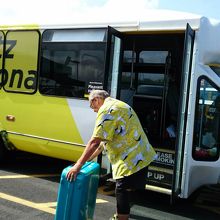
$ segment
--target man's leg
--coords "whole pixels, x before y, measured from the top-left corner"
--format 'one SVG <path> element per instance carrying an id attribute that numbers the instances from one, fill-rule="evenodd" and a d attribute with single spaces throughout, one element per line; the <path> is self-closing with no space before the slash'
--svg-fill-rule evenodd
<path id="1" fill-rule="evenodd" d="M 116 195 L 117 207 L 117 211 L 118 219 L 121 220 L 127 220 L 129 219 L 130 209 L 130 192 L 126 189 L 126 185 L 123 180 L 118 180 L 120 181 L 116 181 Z"/>
<path id="2" fill-rule="evenodd" d="M 116 180 L 116 187 L 115 191 L 117 204 L 117 209 L 118 219 L 121 220 L 125 220 L 129 219 L 130 210 L 131 194 L 131 189 L 145 189 L 147 170 L 148 168 L 146 167 L 136 173 L 133 174 L 127 177 L 126 177 L 119 179 Z"/>

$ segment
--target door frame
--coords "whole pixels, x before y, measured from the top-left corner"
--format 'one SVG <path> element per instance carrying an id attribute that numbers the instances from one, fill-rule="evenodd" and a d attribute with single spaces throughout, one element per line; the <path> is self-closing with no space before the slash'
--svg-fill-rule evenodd
<path id="1" fill-rule="evenodd" d="M 188 114 L 189 97 L 190 91 L 191 76 L 193 61 L 193 52 L 195 35 L 195 31 L 191 28 L 189 24 L 187 23 L 185 35 L 185 39 L 184 46 L 183 55 L 182 74 L 180 96 L 181 98 L 179 107 L 178 118 L 177 130 L 178 132 L 177 136 L 177 140 L 175 148 L 175 162 L 172 186 L 171 203 L 175 202 L 174 201 L 178 196 L 181 192 L 182 178 L 183 172 L 184 152 L 186 145 L 185 147 L 186 134 Z"/>
<path id="2" fill-rule="evenodd" d="M 122 50 L 123 44 L 124 34 L 122 33 L 110 26 L 108 26 L 107 35 L 106 51 L 105 60 L 105 70 L 104 85 L 104 89 L 108 91 L 108 93 L 110 89 L 108 88 L 109 86 L 109 82 L 108 80 L 110 76 L 111 73 L 112 75 L 112 71 L 110 74 L 110 68 L 114 61 L 112 59 L 111 61 L 112 52 L 114 52 L 114 50 L 112 50 L 112 46 L 113 46 L 115 42 L 113 42 L 113 37 L 116 38 L 118 38 L 120 41 L 120 47 L 118 48 L 119 52 L 118 57 L 118 66 L 117 71 L 118 69 L 118 75 L 117 82 L 112 82 L 115 83 L 116 83 L 116 94 L 112 94 L 112 91 L 110 91 L 111 96 L 115 98 L 118 98 L 119 96 L 118 84 L 121 70 L 122 56 Z"/>
<path id="3" fill-rule="evenodd" d="M 123 34 L 112 27 L 110 26 L 108 26 L 107 33 L 106 47 L 105 58 L 105 65 L 104 72 L 105 70 L 104 79 L 104 84 L 103 86 L 104 90 L 108 91 L 112 98 L 117 98 L 119 97 L 119 92 L 118 87 L 119 77 L 121 70 L 122 49 L 123 36 L 124 36 Z M 120 53 L 118 57 L 118 77 L 116 81 L 114 81 L 116 89 L 116 95 L 112 94 L 112 92 L 109 88 L 109 79 L 110 74 L 113 75 L 110 72 L 110 68 L 113 63 L 113 61 L 111 62 L 112 51 L 114 54 L 114 50 L 112 50 L 112 45 L 115 43 L 111 41 L 113 37 L 118 38 L 120 39 L 121 45 L 120 43 L 119 53 Z M 101 166 L 102 162 L 102 154 L 99 154 L 98 157 L 97 161 Z M 111 172 L 111 166 L 109 161 L 109 168 L 107 171 L 107 172 Z"/>

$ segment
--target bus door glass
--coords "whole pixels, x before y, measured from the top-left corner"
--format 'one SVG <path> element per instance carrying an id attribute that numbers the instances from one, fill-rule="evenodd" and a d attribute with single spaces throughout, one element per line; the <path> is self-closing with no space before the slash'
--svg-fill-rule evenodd
<path id="1" fill-rule="evenodd" d="M 123 34 L 111 27 L 108 27 L 107 44 L 106 56 L 105 69 L 105 87 L 112 97 L 118 97 L 119 93 L 118 86 L 119 75 L 121 66 L 122 48 L 122 44 Z"/>
<path id="2" fill-rule="evenodd" d="M 0 66 L 1 70 L 0 75 L 0 89 L 1 89 L 4 82 L 2 81 L 4 81 L 3 74 L 3 68 L 4 70 L 3 65 L 3 52 L 5 39 L 4 34 L 3 32 L 0 32 Z"/>
<path id="3" fill-rule="evenodd" d="M 174 175 L 173 177 L 172 194 L 172 201 L 181 191 L 182 174 L 183 166 L 184 152 L 186 133 L 187 112 L 188 106 L 188 102 L 190 83 L 191 73 L 192 61 L 193 53 L 194 37 L 195 33 L 192 29 L 188 23 L 187 26 L 185 36 L 184 50 L 183 61 L 182 72 L 181 89 L 180 98 L 181 96 L 179 111 L 179 118 L 178 131 L 176 147 Z"/>
<path id="4" fill-rule="evenodd" d="M 119 96 L 119 92 L 118 85 L 120 71 L 121 67 L 122 51 L 122 40 L 123 36 L 120 32 L 109 26 L 108 28 L 106 49 L 105 72 L 104 89 L 109 92 L 110 96 L 116 98 L 120 97 Z M 106 164 L 107 168 L 107 173 L 111 173 L 111 167 L 109 162 L 107 158 L 106 157 L 102 157 L 102 155 L 99 155 L 98 159 L 99 163 L 103 163 Z"/>

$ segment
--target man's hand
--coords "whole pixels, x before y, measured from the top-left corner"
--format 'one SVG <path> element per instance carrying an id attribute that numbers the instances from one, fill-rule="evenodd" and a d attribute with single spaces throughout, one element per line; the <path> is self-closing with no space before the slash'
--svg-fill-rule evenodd
<path id="1" fill-rule="evenodd" d="M 68 181 L 71 181 L 76 179 L 76 177 L 80 170 L 82 166 L 91 156 L 96 150 L 98 147 L 101 141 L 101 139 L 92 137 L 86 146 L 83 153 L 77 162 L 70 170 L 67 174 L 66 177 Z"/>
<path id="2" fill-rule="evenodd" d="M 73 165 L 73 166 L 69 171 L 66 176 L 67 180 L 70 181 L 74 180 L 75 182 L 76 178 L 76 177 L 80 170 L 82 166 L 82 164 L 81 164 L 77 162 L 77 163 Z"/>

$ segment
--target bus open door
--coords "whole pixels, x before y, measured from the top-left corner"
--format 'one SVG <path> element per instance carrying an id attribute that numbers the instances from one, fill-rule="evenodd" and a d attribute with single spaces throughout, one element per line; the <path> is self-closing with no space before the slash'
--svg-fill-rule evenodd
<path id="1" fill-rule="evenodd" d="M 167 194 L 171 196 L 171 202 L 176 198 L 187 198 L 197 189 L 204 184 L 213 183 L 217 183 L 219 176 L 219 146 L 213 147 L 209 146 L 213 156 L 201 159 L 198 158 L 198 154 L 201 153 L 201 143 L 205 141 L 205 131 L 209 125 L 205 125 L 206 118 L 203 118 L 203 113 L 208 111 L 208 106 L 205 107 L 201 105 L 203 99 L 205 104 L 213 102 L 213 94 L 218 94 L 219 82 L 219 77 L 203 60 L 199 63 L 199 59 L 207 58 L 207 62 L 215 61 L 214 56 L 210 56 L 210 53 L 220 53 L 211 45 L 214 39 L 208 39 L 212 50 L 206 51 L 207 46 L 204 41 L 208 36 L 212 38 L 219 27 L 213 27 L 205 19 L 201 19 L 201 23 L 198 29 L 192 28 L 187 24 L 186 30 L 180 33 L 148 32 L 140 33 L 139 31 L 122 33 L 110 27 L 108 29 L 108 34 L 105 72 L 106 76 L 105 81 L 105 89 L 110 91 L 111 96 L 118 98 L 126 102 L 134 108 L 150 141 L 158 154 L 158 159 L 151 164 L 146 178 L 148 183 L 146 189 Z M 169 100 L 171 97 L 174 102 L 174 93 L 169 98 L 169 90 L 171 86 L 171 78 L 174 76 L 179 93 L 175 97 L 178 97 L 175 108 L 179 110 L 175 117 L 177 123 L 174 135 L 168 134 L 168 129 L 172 127 L 169 121 L 172 111 L 169 107 Z M 201 91 L 207 91 L 210 102 L 207 101 Z M 211 36 L 209 32 L 214 32 Z M 210 91 L 214 92 L 210 95 Z"/>
<path id="2" fill-rule="evenodd" d="M 172 191 L 171 197 L 172 201 L 171 200 L 172 203 L 174 199 L 181 191 L 181 184 L 183 176 L 183 172 L 184 150 L 185 146 L 186 148 L 185 142 L 187 137 L 186 134 L 186 129 L 188 110 L 189 96 L 190 86 L 191 72 L 192 68 L 193 50 L 195 33 L 192 29 L 188 23 L 187 26 L 185 36 L 184 50 L 183 59 L 182 75 L 181 90 L 180 97 L 181 97 L 179 109 L 178 131 L 179 131 L 177 135 L 177 140 L 175 152 L 175 162 L 173 178 Z"/>
<path id="3" fill-rule="evenodd" d="M 109 26 L 108 25 L 107 34 L 106 50 L 105 61 L 105 69 L 104 88 L 105 90 L 110 92 L 110 96 L 114 98 L 118 98 L 119 91 L 118 86 L 121 64 L 122 50 L 122 42 L 123 34 L 115 29 Z M 100 165 L 105 167 L 107 168 L 107 172 L 104 176 L 108 177 L 110 176 L 111 178 L 111 166 L 109 161 L 104 152 L 104 154 L 100 154 L 98 157 L 98 161 Z M 105 155 L 104 157 L 102 156 Z"/>
<path id="4" fill-rule="evenodd" d="M 198 31 L 194 31 L 188 26 L 186 32 L 183 68 L 182 99 L 179 114 L 179 135 L 176 147 L 175 165 L 172 190 L 172 199 L 176 197 L 183 198 L 188 198 L 196 190 L 205 185 L 210 184 L 217 184 L 220 179 L 220 165 L 219 154 L 220 144 L 219 140 L 220 126 L 219 110 L 218 106 L 220 91 L 219 64 L 211 65 L 217 61 L 219 61 L 220 53 L 219 44 L 215 43 L 217 38 L 220 36 L 220 28 L 219 24 L 215 26 L 211 25 L 207 19 L 202 18 L 200 22 L 200 27 Z"/>

